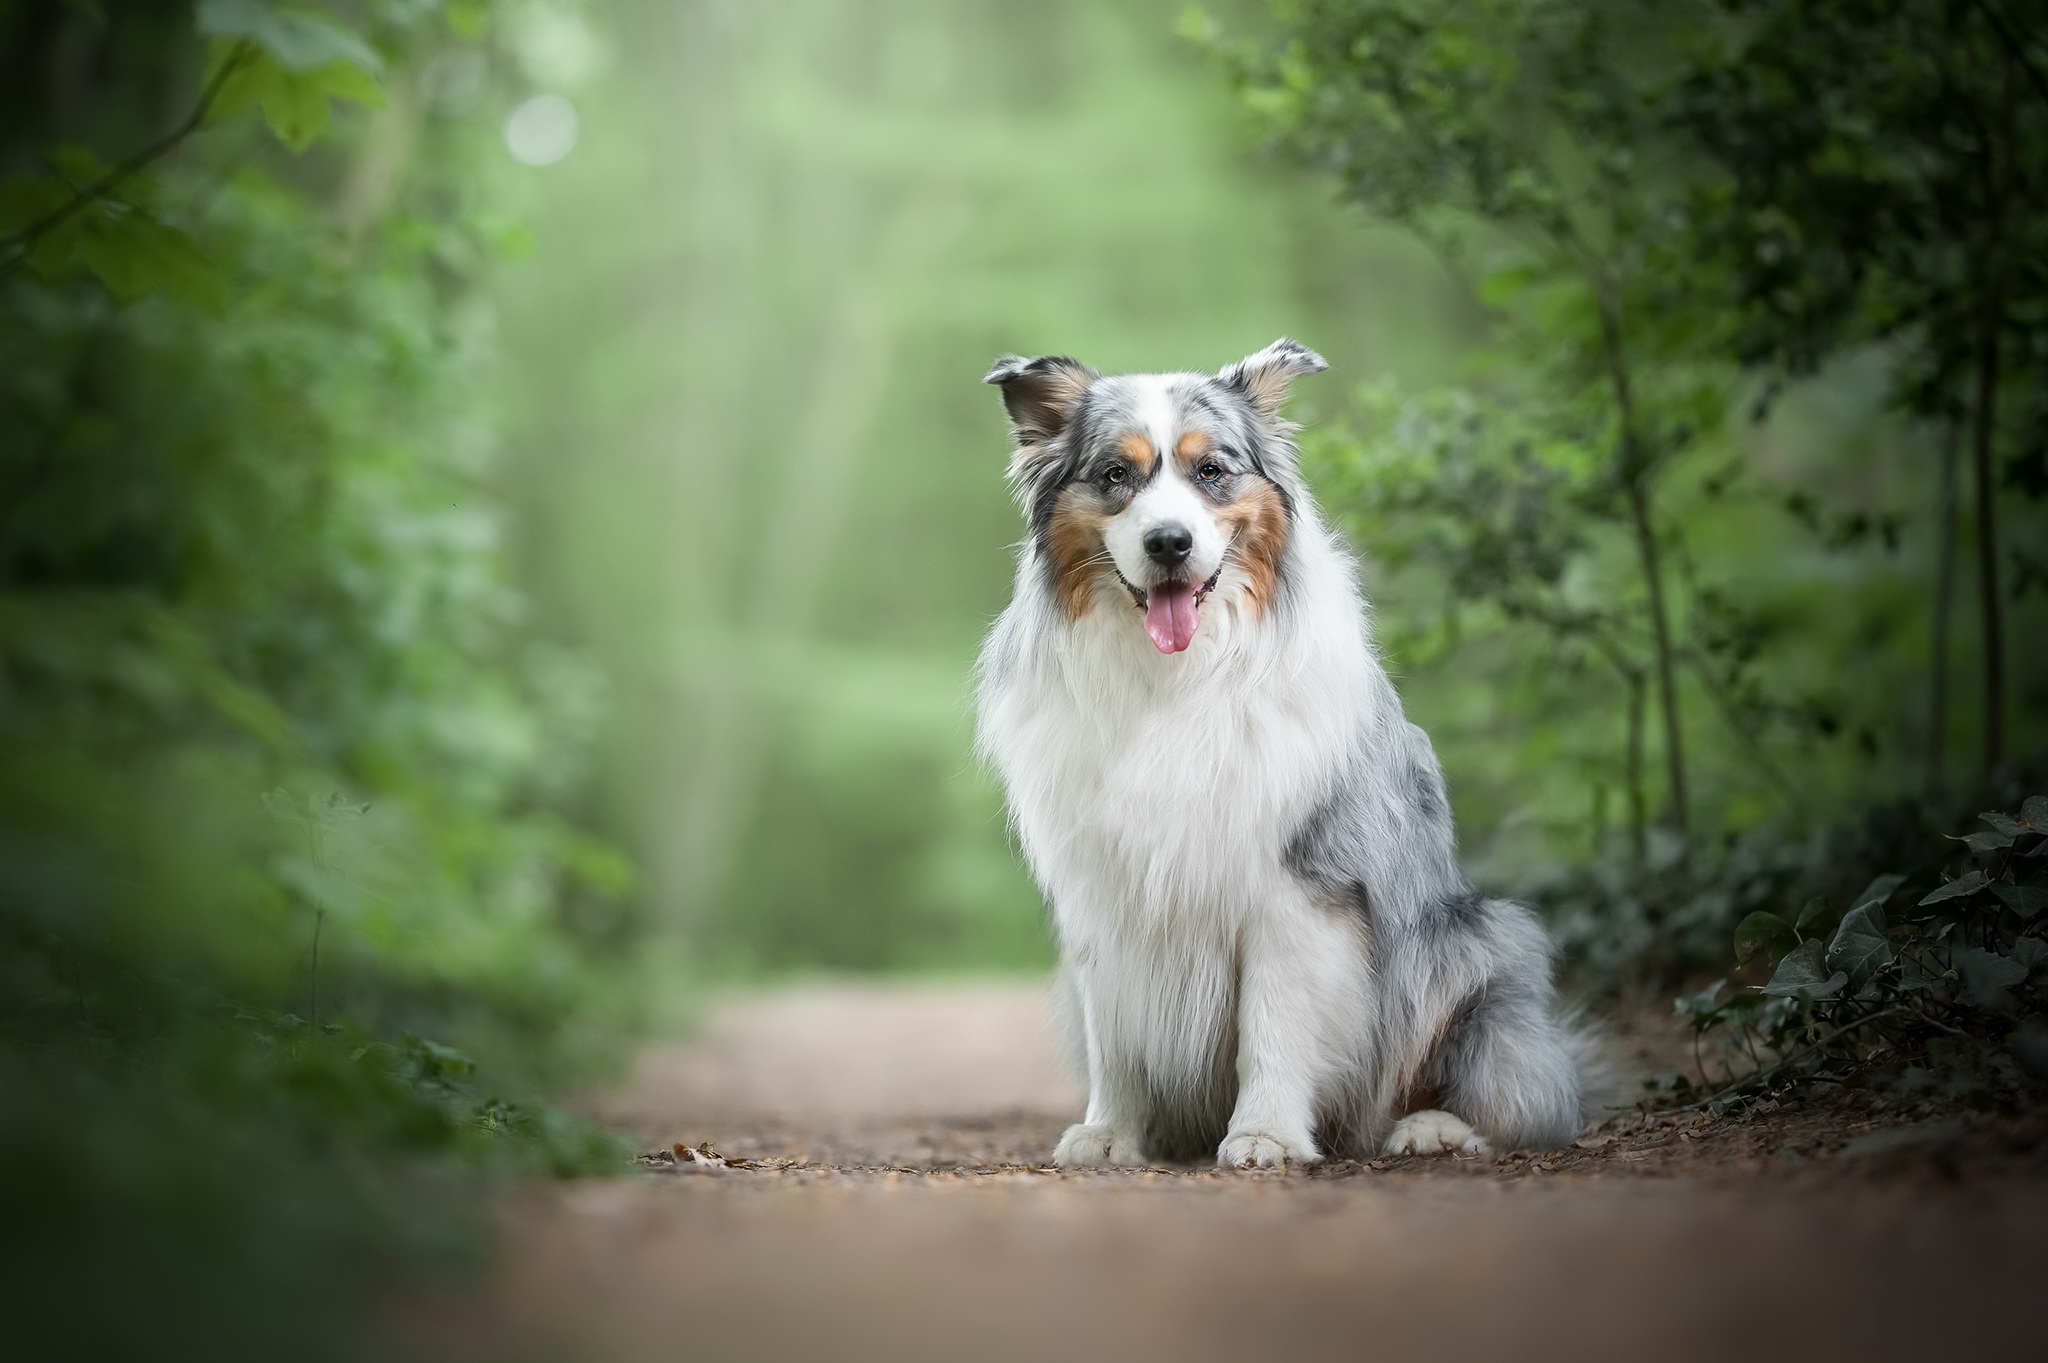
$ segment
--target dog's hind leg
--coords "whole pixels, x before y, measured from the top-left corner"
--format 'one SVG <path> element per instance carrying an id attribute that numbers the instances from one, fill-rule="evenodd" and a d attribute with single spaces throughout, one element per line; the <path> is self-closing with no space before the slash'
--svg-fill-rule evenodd
<path id="1" fill-rule="evenodd" d="M 1485 904 L 1493 962 L 1481 986 L 1460 1004 L 1426 1079 L 1445 1107 L 1461 1116 L 1498 1149 L 1555 1147 L 1572 1139 L 1581 1127 L 1584 1099 L 1580 1055 L 1554 995 L 1549 945 L 1529 910 L 1504 900 Z"/>

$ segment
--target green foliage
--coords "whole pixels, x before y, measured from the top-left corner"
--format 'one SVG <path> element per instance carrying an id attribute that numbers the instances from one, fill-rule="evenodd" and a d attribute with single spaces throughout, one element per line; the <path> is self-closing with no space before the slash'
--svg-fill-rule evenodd
<path id="1" fill-rule="evenodd" d="M 1725 994 L 1726 979 L 1676 1003 L 1714 1055 L 1700 1060 L 1701 1082 L 1716 1089 L 1708 1101 L 1721 1109 L 1800 1082 L 1885 1082 L 1913 1092 L 1935 1088 L 1972 1101 L 1989 1101 L 2048 1078 L 2039 1041 L 2048 1023 L 2048 950 L 2040 911 L 2048 897 L 2043 851 L 2048 848 L 2048 799 L 2034 795 L 2014 814 L 1987 812 L 1980 817 L 1990 830 L 1949 838 L 1967 848 L 1960 860 L 1930 836 L 1917 866 L 1876 878 L 1850 901 L 1832 931 L 1811 933 L 1782 919 L 1760 911 L 1745 919 L 1735 938 L 1738 964 L 1761 954 L 1770 971 L 1762 983 Z"/>
<path id="2" fill-rule="evenodd" d="M 600 680 L 584 660 L 526 629 L 505 561 L 482 386 L 492 363 L 483 293 L 499 236 L 475 152 L 496 130 L 381 99 L 380 88 L 464 47 L 432 7 L 378 5 L 353 17 L 213 0 L 123 8 L 103 24 L 53 5 L 14 6 L 0 23 L 5 41 L 52 32 L 101 54 L 105 82 L 0 137 L 0 560 L 0 1061 L 8 1094 L 0 1141 L 8 1214 L 10 1333 L 33 1343 L 73 1332 L 118 1354 L 157 1352 L 113 1318 L 80 1327 L 80 1289 L 118 1259 L 123 1280 L 159 1284 L 133 1318 L 207 1356 L 327 1349 L 358 1287 L 416 1244 L 432 1256 L 475 1235 L 461 1183 L 483 1171 L 581 1173 L 621 1167 L 616 1147 L 529 1096 L 580 1068 L 635 1018 L 623 858 L 580 826 L 578 786 Z"/>
<path id="3" fill-rule="evenodd" d="M 2009 754 L 2006 644 L 2009 601 L 2043 580 L 2037 553 L 1999 523 L 2017 493 L 2036 503 L 2047 489 L 2048 443 L 2038 433 L 2047 396 L 2038 359 L 2048 352 L 2048 277 L 2038 267 L 2047 243 L 2037 208 L 2048 184 L 2048 81 L 2037 55 L 2042 8 L 1920 0 L 1900 4 L 1816 3 L 1812 0 L 1718 0 L 1671 95 L 1669 120 L 1712 160 L 1694 195 L 1699 251 L 1726 271 L 1739 320 L 1735 344 L 1744 361 L 1777 381 L 1810 373 L 1851 346 L 1884 344 L 1895 398 L 1902 409 L 1947 427 L 1935 516 L 1943 525 L 1942 576 L 1934 610 L 1936 670 L 1944 670 L 1949 624 L 1948 558 L 1955 553 L 1959 446 L 1967 435 L 1977 563 L 1983 773 L 1993 771 Z M 1944 677 L 1936 681 L 1928 765 L 1939 782 L 1946 729 Z M 1852 516 L 1841 523 L 1851 537 L 1868 529 Z"/>

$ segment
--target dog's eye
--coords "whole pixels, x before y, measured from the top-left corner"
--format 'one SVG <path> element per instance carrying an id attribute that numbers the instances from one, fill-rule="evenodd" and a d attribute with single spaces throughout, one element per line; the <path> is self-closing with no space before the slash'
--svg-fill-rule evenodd
<path id="1" fill-rule="evenodd" d="M 1224 470 L 1220 465 L 1213 461 L 1208 461 L 1201 464 L 1196 471 L 1196 477 L 1203 482 L 1212 482 L 1223 476 Z"/>
<path id="2" fill-rule="evenodd" d="M 1122 485 L 1127 481 L 1129 474 L 1128 466 L 1120 463 L 1113 463 L 1106 466 L 1102 475 L 1105 481 L 1113 485 Z"/>

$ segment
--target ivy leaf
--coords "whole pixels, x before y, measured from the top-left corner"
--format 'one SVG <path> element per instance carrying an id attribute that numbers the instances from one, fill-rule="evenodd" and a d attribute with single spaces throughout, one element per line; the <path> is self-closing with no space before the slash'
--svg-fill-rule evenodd
<path id="1" fill-rule="evenodd" d="M 1975 851 L 1980 853 L 1994 851 L 2011 845 L 2015 839 L 2015 835 L 2000 831 L 1970 833 L 1965 835 L 1944 835 L 1952 840 L 1964 842 Z"/>
<path id="2" fill-rule="evenodd" d="M 2048 797 L 2037 795 L 2026 798 L 2021 809 L 2021 819 L 2033 832 L 2048 833 Z"/>
<path id="3" fill-rule="evenodd" d="M 1991 887 L 1993 893 L 2009 908 L 2023 920 L 2031 920 L 2044 909 L 2048 907 L 2048 887 L 1995 883 Z"/>
<path id="4" fill-rule="evenodd" d="M 1875 904 L 1865 903 L 1852 910 L 1844 918 L 1827 950 L 1826 965 L 1846 973 L 1852 985 L 1860 988 L 1874 972 L 1892 959 L 1893 952 L 1885 936 L 1882 910 Z"/>
<path id="5" fill-rule="evenodd" d="M 301 11 L 275 9 L 257 0 L 202 0 L 196 14 L 198 30 L 207 37 L 251 42 L 287 70 L 306 73 L 338 62 L 350 64 L 373 76 L 381 72 L 383 64 L 378 54 L 361 36 L 318 15 Z"/>
<path id="6" fill-rule="evenodd" d="M 2017 1007 L 2011 989 L 2026 980 L 2028 967 L 2007 957 L 1977 948 L 1970 948 L 1954 954 L 1953 962 L 1963 984 L 1963 1001 L 1987 1011 L 2008 1012 Z"/>
<path id="7" fill-rule="evenodd" d="M 1793 925 L 1800 937 L 1815 936 L 1826 936 L 1838 922 L 1838 915 L 1832 910 L 1824 896 L 1813 896 L 1807 900 Z"/>
<path id="8" fill-rule="evenodd" d="M 1980 813 L 1979 819 L 1999 832 L 2011 838 L 2016 838 L 2025 834 L 2029 830 L 2026 824 L 2005 814 L 1993 811 Z"/>
<path id="9" fill-rule="evenodd" d="M 1850 912 L 1869 906 L 1882 909 L 1906 878 L 1902 874 L 1879 875 L 1853 900 Z"/>
<path id="10" fill-rule="evenodd" d="M 1675 1013 L 1693 1019 L 1695 1026 L 1704 1029 L 1721 1011 L 1719 996 L 1726 984 L 1726 979 L 1715 981 L 1696 994 L 1679 996 L 1675 1001 Z"/>
<path id="11" fill-rule="evenodd" d="M 1766 996 L 1798 999 L 1809 1003 L 1838 996 L 1849 981 L 1845 972 L 1826 973 L 1825 947 L 1818 938 L 1809 938 L 1781 959 L 1770 982 L 1760 991 Z"/>
<path id="12" fill-rule="evenodd" d="M 1923 906 L 1973 894 L 1985 889 L 1990 882 L 1981 870 L 1972 870 L 1966 874 L 1942 885 L 1917 902 Z"/>
<path id="13" fill-rule="evenodd" d="M 2030 977 L 2048 958 L 2048 941 L 2032 937 L 2022 937 L 2015 942 L 2011 954 L 2011 959 L 2027 971 Z"/>
<path id="14" fill-rule="evenodd" d="M 1746 962 L 1761 952 L 1767 953 L 1768 959 L 1774 963 L 1799 944 L 1799 938 L 1793 927 L 1776 914 L 1758 910 L 1746 916 L 1736 928 L 1733 941 L 1735 955 L 1738 962 Z"/>

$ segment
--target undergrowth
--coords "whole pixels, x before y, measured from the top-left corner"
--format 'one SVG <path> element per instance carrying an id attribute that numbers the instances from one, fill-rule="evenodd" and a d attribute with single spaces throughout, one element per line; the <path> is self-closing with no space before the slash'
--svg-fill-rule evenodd
<path id="1" fill-rule="evenodd" d="M 1872 1085 L 1906 1096 L 1982 1107 L 2040 1098 L 2048 1073 L 2048 917 L 2048 798 L 2033 795 L 2015 812 L 1986 811 L 1977 828 L 1928 847 L 1900 846 L 1895 866 L 1847 898 L 1812 897 L 1794 912 L 1751 911 L 1734 932 L 1735 973 L 1675 1002 L 1694 1033 L 1696 1074 L 1673 1073 L 1651 1083 L 1659 1099 L 1725 1111 L 1801 1085 Z"/>

